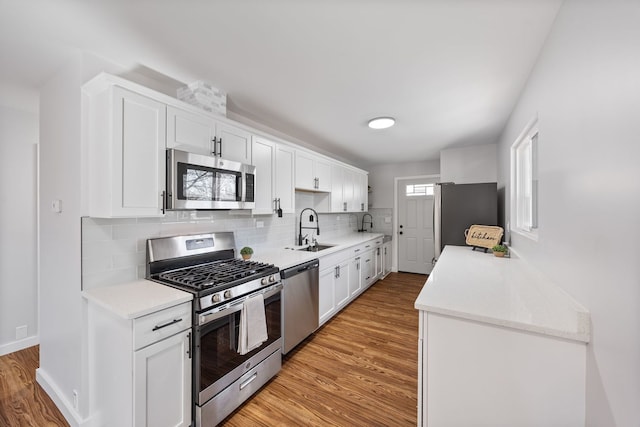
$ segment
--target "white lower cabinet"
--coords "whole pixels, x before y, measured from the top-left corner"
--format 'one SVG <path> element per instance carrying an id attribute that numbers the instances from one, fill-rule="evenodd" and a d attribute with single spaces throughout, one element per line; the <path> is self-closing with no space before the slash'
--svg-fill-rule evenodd
<path id="1" fill-rule="evenodd" d="M 375 260 L 374 265 L 374 275 L 376 280 L 382 278 L 383 274 L 383 255 L 382 242 L 382 238 L 375 240 L 374 253 L 373 255 Z"/>
<path id="2" fill-rule="evenodd" d="M 320 258 L 319 287 L 319 324 L 323 324 L 350 301 L 349 283 L 350 275 L 350 258 L 351 254 L 349 250 L 345 250 Z"/>
<path id="3" fill-rule="evenodd" d="M 320 325 L 327 321 L 335 313 L 336 309 L 334 295 L 335 266 L 330 266 L 332 267 L 322 269 L 319 273 L 319 323 Z"/>
<path id="4" fill-rule="evenodd" d="M 97 425 L 125 427 L 186 427 L 191 425 L 192 408 L 191 311 L 191 301 L 133 319 L 124 319 L 96 304 L 88 303 L 90 391 L 92 412 L 96 414 L 98 421 Z"/>
<path id="5" fill-rule="evenodd" d="M 361 264 L 361 256 L 356 256 L 350 260 L 349 277 L 349 293 L 350 297 L 354 297 L 359 294 L 362 290 L 362 286 L 363 280 Z"/>
<path id="6" fill-rule="evenodd" d="M 189 426 L 191 422 L 191 397 L 190 392 L 191 380 L 190 335 L 191 331 L 187 330 L 134 352 L 134 426 Z"/>
<path id="7" fill-rule="evenodd" d="M 320 257 L 319 288 L 319 323 L 323 324 L 348 304 L 356 298 L 379 278 L 376 274 L 376 257 L 377 249 L 376 242 L 382 242 L 382 237 L 352 247 L 336 253 Z"/>
<path id="8" fill-rule="evenodd" d="M 389 242 L 384 243 L 382 247 L 382 265 L 383 263 L 382 272 L 382 278 L 386 277 L 391 271 L 392 265 L 392 241 L 387 241 Z"/>
<path id="9" fill-rule="evenodd" d="M 586 345 L 581 342 L 430 312 L 420 310 L 419 317 L 418 404 L 418 426 L 519 426 L 526 427 L 549 426 L 585 426 L 585 399 Z"/>
<path id="10" fill-rule="evenodd" d="M 374 250 L 368 250 L 362 254 L 362 259 L 363 281 L 363 286 L 365 289 L 369 287 L 376 280 L 375 275 L 375 265 Z"/>
<path id="11" fill-rule="evenodd" d="M 334 283 L 335 294 L 336 308 L 339 309 L 346 305 L 349 300 L 350 294 L 349 289 L 349 285 L 350 273 L 349 275 L 350 264 L 347 259 L 339 264 L 335 267 L 336 273 Z"/>

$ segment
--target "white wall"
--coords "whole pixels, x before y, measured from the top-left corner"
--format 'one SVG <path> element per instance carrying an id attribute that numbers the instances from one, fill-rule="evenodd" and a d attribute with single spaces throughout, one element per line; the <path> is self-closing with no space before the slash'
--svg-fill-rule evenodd
<path id="1" fill-rule="evenodd" d="M 383 208 L 392 209 L 394 206 L 394 178 L 401 177 L 427 175 L 438 174 L 440 171 L 440 164 L 438 160 L 426 160 L 428 161 L 405 163 L 376 165 L 368 167 L 369 173 L 369 185 L 372 191 L 369 195 L 369 208 L 374 208 L 378 209 Z"/>
<path id="2" fill-rule="evenodd" d="M 533 242 L 512 232 L 512 245 L 526 258 L 590 310 L 592 321 L 592 341 L 588 346 L 587 371 L 587 426 L 640 426 L 640 282 L 640 142 L 640 7 L 639 2 L 594 0 L 565 0 L 545 46 L 500 141 L 500 185 L 505 187 L 507 215 L 509 208 L 509 150 L 516 137 L 535 114 L 539 115 L 539 241 Z"/>
<path id="3" fill-rule="evenodd" d="M 453 182 L 457 184 L 497 182 L 497 144 L 488 144 L 475 146 L 446 149 L 440 151 L 440 182 Z"/>
<path id="4" fill-rule="evenodd" d="M 37 294 L 36 202 L 36 165 L 38 134 L 38 117 L 36 113 L 22 111 L 0 105 L 0 183 L 0 198 L 3 202 L 0 208 L 0 356 L 36 344 L 38 340 Z M 18 340 L 16 334 L 16 328 L 26 326 L 26 338 Z"/>
<path id="5" fill-rule="evenodd" d="M 73 425 L 80 425 L 91 422 L 89 402 L 86 314 L 86 307 L 81 295 L 81 263 L 82 253 L 81 230 L 81 217 L 87 210 L 85 157 L 87 152 L 83 148 L 82 107 L 81 86 L 102 71 L 118 74 L 124 74 L 131 80 L 149 84 L 149 76 L 134 70 L 128 72 L 118 65 L 92 55 L 78 53 L 62 68 L 43 84 L 40 90 L 40 223 L 40 252 L 39 257 L 40 279 L 40 366 L 36 373 L 38 381 L 52 398 L 67 420 Z M 167 80 L 158 82 L 154 88 L 171 94 L 175 93 L 175 81 Z M 62 213 L 56 213 L 49 208 L 54 200 L 62 200 Z M 74 391 L 78 396 L 78 406 L 74 406 Z"/>

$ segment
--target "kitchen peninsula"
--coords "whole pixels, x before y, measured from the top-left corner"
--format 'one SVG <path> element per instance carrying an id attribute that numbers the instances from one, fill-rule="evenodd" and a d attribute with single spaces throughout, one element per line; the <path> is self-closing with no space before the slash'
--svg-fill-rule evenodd
<path id="1" fill-rule="evenodd" d="M 563 425 L 579 426 L 585 424 L 585 373 L 587 345 L 590 339 L 590 316 L 587 310 L 511 251 L 511 258 L 500 258 L 465 247 L 447 246 L 414 304 L 420 310 L 419 333 L 418 425 L 426 426 L 457 425 L 516 425 L 520 426 Z"/>

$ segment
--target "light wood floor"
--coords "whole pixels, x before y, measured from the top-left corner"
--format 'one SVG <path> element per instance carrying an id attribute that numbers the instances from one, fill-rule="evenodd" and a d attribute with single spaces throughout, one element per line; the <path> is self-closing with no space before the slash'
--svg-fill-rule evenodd
<path id="1" fill-rule="evenodd" d="M 35 371 L 39 365 L 39 347 L 35 346 L 0 357 L 0 426 L 7 427 L 23 427 L 68 426 L 63 416 L 42 388 L 35 381 Z"/>
<path id="2" fill-rule="evenodd" d="M 392 272 L 386 279 L 378 282 L 284 358 L 282 371 L 251 399 L 225 420 L 224 426 L 328 426 L 409 426 L 416 425 L 418 312 L 412 307 L 427 276 Z M 35 370 L 38 366 L 39 353 L 37 346 L 0 357 L 0 427 L 27 426 L 69 426 L 50 399 L 35 381 Z"/>
<path id="3" fill-rule="evenodd" d="M 417 421 L 417 367 L 418 311 L 412 307 L 426 279 L 424 275 L 401 273 L 391 273 L 386 279 L 379 281 L 284 358 L 282 371 L 256 395 L 226 420 L 225 426 L 328 426 L 415 426 Z"/>

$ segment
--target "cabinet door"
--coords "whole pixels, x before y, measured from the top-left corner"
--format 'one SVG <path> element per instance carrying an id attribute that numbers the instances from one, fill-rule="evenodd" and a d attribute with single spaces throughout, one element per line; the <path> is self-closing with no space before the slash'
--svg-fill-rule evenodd
<path id="1" fill-rule="evenodd" d="M 362 287 L 362 277 L 361 260 L 360 256 L 354 258 L 350 261 L 349 274 L 349 291 L 350 297 L 354 297 L 361 291 Z"/>
<path id="2" fill-rule="evenodd" d="M 255 214 L 269 214 L 273 213 L 275 208 L 274 198 L 274 191 L 275 187 L 273 166 L 275 161 L 276 151 L 276 144 L 261 137 L 254 136 L 252 144 L 252 163 L 256 168 L 256 176 L 255 207 L 252 212 Z"/>
<path id="3" fill-rule="evenodd" d="M 356 172 L 353 177 L 354 181 L 354 205 L 353 210 L 356 211 L 363 212 L 368 210 L 367 202 L 368 180 L 368 175 L 363 173 L 358 173 Z"/>
<path id="4" fill-rule="evenodd" d="M 383 250 L 381 246 L 378 246 L 378 247 L 374 249 L 375 259 L 375 272 L 374 277 L 375 275 L 376 279 L 381 277 L 382 276 L 383 268 Z"/>
<path id="5" fill-rule="evenodd" d="M 330 192 L 331 190 L 331 179 L 332 165 L 328 162 L 321 159 L 316 159 L 314 165 L 315 171 L 315 175 L 317 179 L 317 191 Z"/>
<path id="6" fill-rule="evenodd" d="M 314 160 L 312 156 L 303 152 L 297 151 L 295 157 L 295 187 L 304 190 L 315 190 L 315 185 Z"/>
<path id="7" fill-rule="evenodd" d="M 331 212 L 347 212 L 347 203 L 344 196 L 345 176 L 346 170 L 341 166 L 336 164 L 332 167 L 331 178 L 331 207 L 330 205 Z"/>
<path id="8" fill-rule="evenodd" d="M 375 269 L 374 262 L 375 264 L 374 257 L 374 251 L 368 251 L 363 254 L 362 258 L 363 280 L 363 286 L 365 289 L 373 283 L 374 279 L 374 267 Z"/>
<path id="9" fill-rule="evenodd" d="M 335 283 L 334 283 L 336 307 L 340 308 L 346 304 L 349 300 L 350 294 L 349 284 L 350 276 L 350 265 L 348 261 L 345 261 L 336 266 L 336 272 Z"/>
<path id="10" fill-rule="evenodd" d="M 335 310 L 334 286 L 335 276 L 335 266 L 332 266 L 323 270 L 319 274 L 319 324 L 322 324 L 332 316 Z"/>
<path id="11" fill-rule="evenodd" d="M 219 145 L 216 152 L 219 157 L 247 164 L 250 164 L 252 159 L 251 152 L 251 134 L 244 130 L 224 123 L 218 122 L 216 125 L 216 134 Z"/>
<path id="12" fill-rule="evenodd" d="M 276 148 L 275 169 L 274 167 L 275 177 L 275 196 L 279 201 L 279 206 L 283 211 L 283 213 L 295 213 L 294 180 L 295 149 L 287 146 L 278 144 Z"/>
<path id="13" fill-rule="evenodd" d="M 213 140 L 215 136 L 215 123 L 213 119 L 205 114 L 200 114 L 176 108 L 171 106 L 167 106 L 167 148 L 174 148 L 205 155 L 213 155 Z"/>
<path id="14" fill-rule="evenodd" d="M 126 90 L 116 87 L 114 91 L 113 108 L 113 164 L 114 168 L 111 188 L 113 192 L 111 216 L 158 216 L 163 214 L 163 194 L 165 187 L 166 105 Z M 92 194 L 92 197 L 109 197 L 104 194 Z"/>
<path id="15" fill-rule="evenodd" d="M 391 242 L 388 242 L 383 245 L 383 275 L 387 275 L 391 270 L 392 262 L 392 247 Z"/>
<path id="16" fill-rule="evenodd" d="M 359 206 L 356 201 L 355 198 L 354 183 L 356 175 L 354 171 L 345 169 L 343 171 L 343 203 L 345 206 L 347 212 L 353 212 L 359 210 Z"/>
<path id="17" fill-rule="evenodd" d="M 134 426 L 164 427 L 191 426 L 191 369 L 190 338 L 191 330 L 187 330 L 139 350 L 134 353 Z M 125 373 L 115 373 L 119 375 Z"/>

